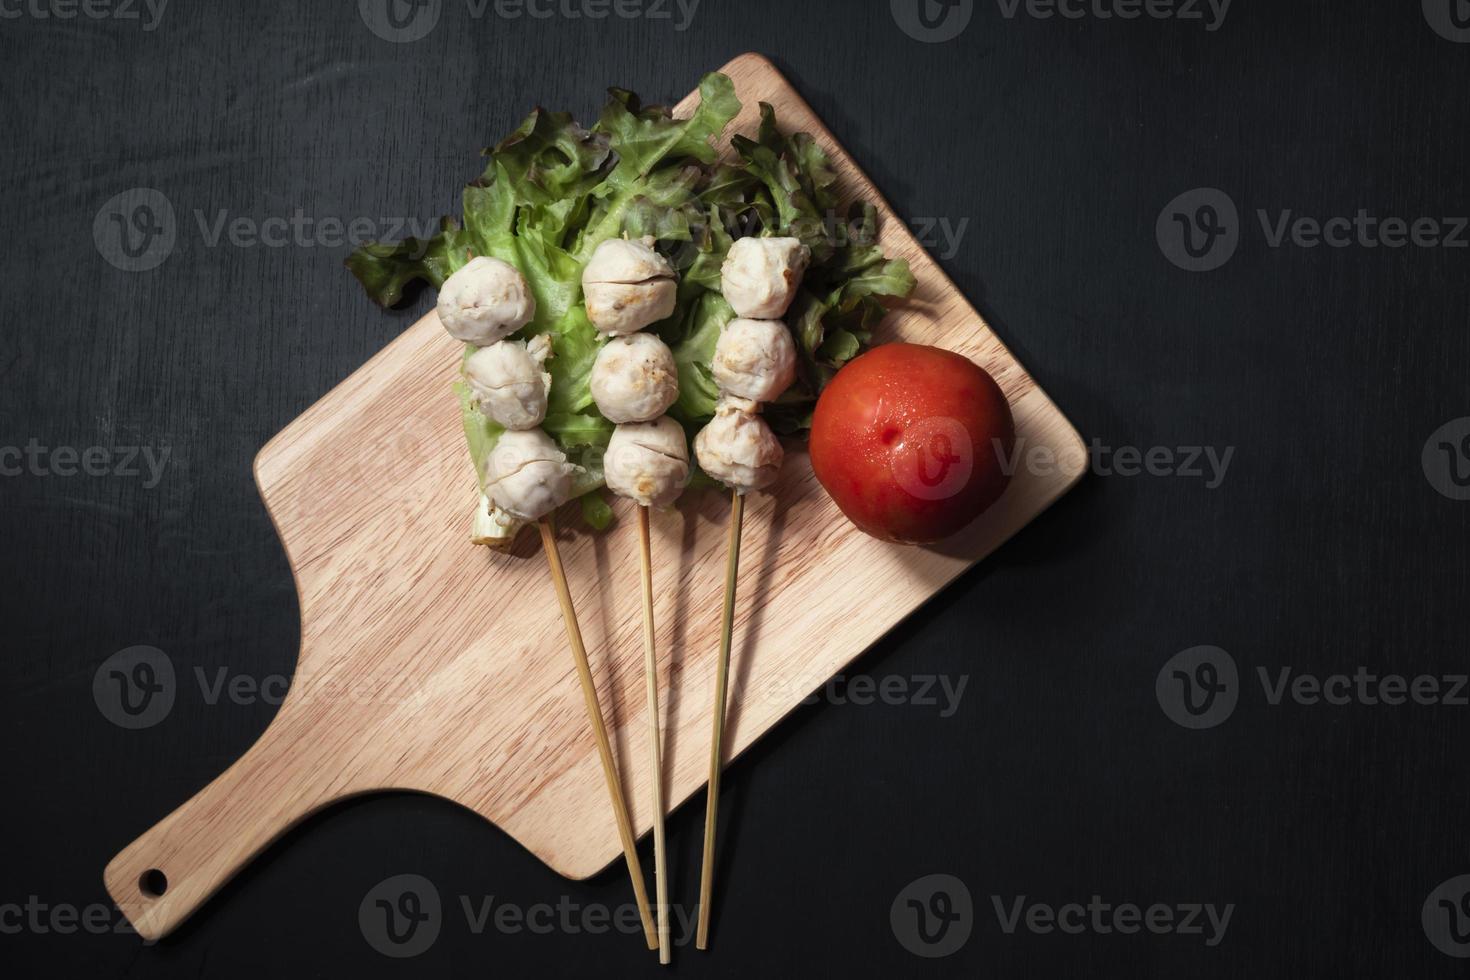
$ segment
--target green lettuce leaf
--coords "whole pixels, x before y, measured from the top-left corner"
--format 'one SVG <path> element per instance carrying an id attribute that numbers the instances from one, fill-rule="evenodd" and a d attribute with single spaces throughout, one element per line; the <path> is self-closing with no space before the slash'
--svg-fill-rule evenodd
<path id="1" fill-rule="evenodd" d="M 537 301 L 536 316 L 516 337 L 550 335 L 552 384 L 544 429 L 580 468 L 575 488 L 588 524 L 601 530 L 613 513 L 597 490 L 603 483 L 602 456 L 615 426 L 598 413 L 590 392 L 590 371 L 604 340 L 588 320 L 581 296 L 581 273 L 596 246 L 615 236 L 651 238 L 681 273 L 675 314 L 652 327 L 672 348 L 680 379 L 680 395 L 670 412 L 692 435 L 712 416 L 719 393 L 709 369 L 720 331 L 735 313 L 720 293 L 722 264 L 735 239 L 750 235 L 790 235 L 811 248 L 814 259 L 786 319 L 799 353 L 798 382 L 765 411 L 776 431 L 795 436 L 808 429 L 815 400 L 832 375 L 870 343 L 874 326 L 887 312 L 883 300 L 909 295 L 915 283 L 905 260 L 889 260 L 877 244 L 877 214 L 871 202 L 855 201 L 841 220 L 838 176 L 827 154 L 808 133 L 783 133 L 771 105 L 761 104 L 757 136 L 732 138 L 733 158 L 721 160 L 713 142 L 742 108 L 730 79 L 714 72 L 700 82 L 700 104 L 687 119 L 675 119 L 666 107 L 644 106 L 634 93 L 615 88 L 592 129 L 584 129 L 568 114 L 536 109 L 508 136 L 484 153 L 488 159 L 480 177 L 464 189 L 462 221 L 446 217 L 433 238 L 364 245 L 346 263 L 373 300 L 386 307 L 399 303 L 417 282 L 436 287 L 474 256 L 494 256 L 518 267 Z M 469 388 L 460 383 L 456 389 L 472 461 L 479 478 L 501 430 L 471 403 Z M 696 472 L 693 487 L 711 482 Z"/>
<path id="2" fill-rule="evenodd" d="M 493 447 L 504 430 L 481 412 L 473 403 L 471 391 L 467 384 L 460 382 L 453 386 L 460 403 L 463 425 L 473 466 L 482 493 L 485 485 L 485 464 Z"/>
<path id="3" fill-rule="evenodd" d="M 679 395 L 669 414 L 685 425 L 686 429 L 696 429 L 713 416 L 718 393 L 710 368 L 721 328 L 736 316 L 734 311 L 720 293 L 700 290 L 691 294 L 687 302 L 681 302 L 684 315 L 677 314 L 660 324 L 658 331 L 673 353 L 679 376 Z"/>
<path id="4" fill-rule="evenodd" d="M 734 92 L 733 82 L 721 73 L 709 73 L 700 82 L 700 105 L 687 120 L 675 120 L 667 109 L 659 106 L 643 107 L 635 94 L 621 89 L 610 89 L 611 97 L 594 129 L 609 138 L 619 160 L 607 179 L 610 190 L 626 190 L 635 186 L 656 168 L 670 159 L 690 158 L 704 164 L 714 163 L 717 153 L 711 142 L 740 111 L 741 105 Z"/>
<path id="5" fill-rule="evenodd" d="M 614 516 L 611 508 L 600 492 L 594 489 L 580 497 L 583 518 L 585 522 L 595 530 L 601 531 L 606 529 L 612 522 Z"/>
<path id="6" fill-rule="evenodd" d="M 428 239 L 409 238 L 397 243 L 369 243 L 359 248 L 346 260 L 346 264 L 375 302 L 384 307 L 389 307 L 401 302 L 406 287 L 418 281 L 426 282 L 437 289 L 445 280 L 467 262 L 468 235 L 453 218 L 442 218 L 440 234 Z"/>

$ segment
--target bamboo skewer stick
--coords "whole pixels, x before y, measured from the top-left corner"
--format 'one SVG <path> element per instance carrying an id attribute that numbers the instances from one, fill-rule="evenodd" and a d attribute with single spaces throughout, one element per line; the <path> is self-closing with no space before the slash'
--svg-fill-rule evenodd
<path id="1" fill-rule="evenodd" d="M 603 770 L 647 943 L 650 950 L 658 948 L 658 940 L 654 922 L 650 913 L 647 893 L 627 807 L 620 784 L 581 634 L 556 542 L 553 518 L 549 515 L 538 522 L 540 534 L 563 615 L 568 642 L 571 649 L 583 692 L 587 713 L 597 744 Z"/>
<path id="2" fill-rule="evenodd" d="M 665 810 L 662 785 L 661 738 L 658 700 L 656 644 L 655 640 L 649 507 L 638 506 L 641 563 L 645 669 L 649 723 L 652 800 L 658 945 L 660 963 L 666 965 L 671 962 L 668 917 L 668 889 L 665 832 Z"/>
<path id="3" fill-rule="evenodd" d="M 713 725 L 707 797 L 706 820 L 701 874 L 700 905 L 696 942 L 696 948 L 707 950 L 713 880 L 720 779 L 722 766 L 722 745 L 725 721 L 728 679 L 744 501 L 744 494 L 733 490 L 729 527 L 728 550 L 719 660 L 716 669 L 716 685 L 713 709 Z"/>

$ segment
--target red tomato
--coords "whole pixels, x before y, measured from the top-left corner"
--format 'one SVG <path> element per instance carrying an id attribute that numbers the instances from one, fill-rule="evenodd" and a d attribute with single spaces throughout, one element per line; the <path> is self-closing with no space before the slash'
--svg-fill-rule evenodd
<path id="1" fill-rule="evenodd" d="M 901 543 L 931 543 L 960 531 L 999 498 L 1010 480 L 1004 462 L 1012 458 L 1015 440 L 1014 420 L 1004 394 L 988 373 L 963 356 L 935 347 L 895 343 L 876 347 L 843 367 L 823 392 L 816 406 L 810 437 L 810 454 L 815 474 L 846 516 L 860 529 L 878 538 Z"/>

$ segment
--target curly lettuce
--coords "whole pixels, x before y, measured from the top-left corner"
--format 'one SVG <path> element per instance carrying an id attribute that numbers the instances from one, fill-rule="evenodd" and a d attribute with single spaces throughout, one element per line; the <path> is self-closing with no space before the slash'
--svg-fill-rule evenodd
<path id="1" fill-rule="evenodd" d="M 763 102 L 757 138 L 733 137 L 734 156 L 723 161 L 713 142 L 742 109 L 729 77 L 711 72 L 700 83 L 700 104 L 687 119 L 675 119 L 664 106 L 644 106 L 635 93 L 615 88 L 593 127 L 584 129 L 568 114 L 536 109 L 503 141 L 487 150 L 484 172 L 464 190 L 462 219 L 444 218 L 434 237 L 365 245 L 351 255 L 346 264 L 377 304 L 393 307 L 417 283 L 437 288 L 475 255 L 499 258 L 519 268 L 536 300 L 536 317 L 517 336 L 550 335 L 552 384 L 544 429 L 585 473 L 576 486 L 586 520 L 599 529 L 611 520 L 611 510 L 596 489 L 602 485 L 601 457 L 614 426 L 597 412 L 590 390 L 591 368 L 603 340 L 589 321 L 582 301 L 581 272 L 599 244 L 616 236 L 650 237 L 681 273 L 675 313 L 652 327 L 671 347 L 680 373 L 680 396 L 670 413 L 693 433 L 712 416 L 718 394 L 710 369 L 716 340 L 734 313 L 720 293 L 720 268 L 734 239 L 750 235 L 793 236 L 811 248 L 814 258 L 788 317 L 802 363 L 797 384 L 766 411 L 775 429 L 794 435 L 808 427 L 815 400 L 835 372 L 870 343 L 872 328 L 886 312 L 881 299 L 906 296 L 915 285 L 905 260 L 888 260 L 876 244 L 876 213 L 870 203 L 852 201 L 846 219 L 839 219 L 838 177 L 827 155 L 807 133 L 782 134 L 772 108 Z M 458 392 L 471 458 L 483 481 L 484 463 L 501 430 L 477 409 L 461 383 Z"/>

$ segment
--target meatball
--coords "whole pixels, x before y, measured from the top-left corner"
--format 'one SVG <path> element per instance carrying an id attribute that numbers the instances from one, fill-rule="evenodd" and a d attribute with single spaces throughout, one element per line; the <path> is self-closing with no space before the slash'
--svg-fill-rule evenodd
<path id="1" fill-rule="evenodd" d="M 474 258 L 445 281 L 439 295 L 437 309 L 441 322 L 450 335 L 463 342 L 482 348 L 498 342 L 527 324 L 535 316 L 536 304 L 525 280 L 515 267 L 498 259 L 483 256 Z"/>
<path id="2" fill-rule="evenodd" d="M 486 461 L 486 493 L 491 504 L 515 518 L 528 522 L 538 520 L 571 498 L 572 477 L 577 471 L 548 435 L 540 429 L 506 431 L 501 435 Z"/>
<path id="3" fill-rule="evenodd" d="M 649 422 L 619 424 L 615 430 L 604 457 L 605 480 L 609 489 L 642 505 L 664 507 L 673 503 L 684 489 L 690 476 L 689 452 L 683 427 L 671 418 L 664 416 Z"/>
<path id="4" fill-rule="evenodd" d="M 774 319 L 782 317 L 790 306 L 811 258 L 810 250 L 796 238 L 770 238 L 748 237 L 733 242 L 722 267 L 722 293 L 740 317 L 756 319 Z"/>
<path id="5" fill-rule="evenodd" d="M 644 422 L 659 418 L 678 398 L 678 373 L 672 352 L 660 338 L 649 332 L 611 338 L 598 354 L 591 371 L 590 386 L 592 395 L 600 412 L 613 423 Z"/>
<path id="6" fill-rule="evenodd" d="M 543 334 L 533 338 L 527 343 L 505 340 L 479 350 L 465 361 L 464 374 L 474 399 L 485 414 L 499 425 L 507 429 L 518 430 L 535 428 L 544 421 L 551 382 L 551 375 L 542 368 L 551 351 L 550 338 Z"/>
<path id="7" fill-rule="evenodd" d="M 600 244 L 585 268 L 582 279 L 587 313 L 592 324 L 601 332 L 616 335 L 630 334 L 670 316 L 675 309 L 677 294 L 677 275 L 669 262 L 652 248 L 653 238 L 640 241 L 612 239 Z"/>
<path id="8" fill-rule="evenodd" d="M 796 370 L 796 349 L 791 335 L 784 323 L 778 320 L 759 320 L 741 318 L 730 321 L 720 332 L 712 362 L 712 374 L 721 391 L 741 398 L 759 402 L 773 401 L 794 382 Z"/>
<path id="9" fill-rule="evenodd" d="M 769 486 L 777 478 L 784 454 L 781 445 L 766 423 L 756 412 L 756 404 L 742 399 L 722 397 L 718 403 L 715 416 L 696 436 L 694 446 L 699 465 L 707 474 L 742 494 Z"/>

